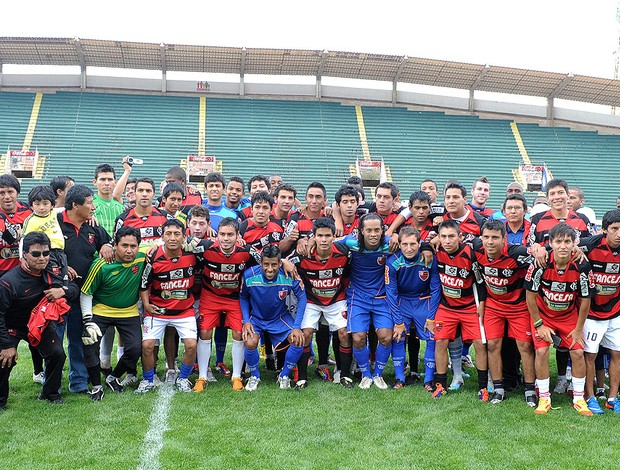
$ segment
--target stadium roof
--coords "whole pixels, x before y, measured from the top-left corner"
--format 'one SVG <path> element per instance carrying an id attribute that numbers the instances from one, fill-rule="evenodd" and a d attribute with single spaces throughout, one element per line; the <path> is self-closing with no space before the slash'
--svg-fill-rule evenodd
<path id="1" fill-rule="evenodd" d="M 561 99 L 613 106 L 620 105 L 620 80 L 597 77 L 550 72 L 391 55 L 313 50 L 243 48 L 128 42 L 122 41 L 58 38 L 20 38 L 2 37 L 0 41 L 0 64 L 14 64 L 93 67 L 213 73 L 313 76 L 371 80 L 405 83 L 470 90 Z"/>

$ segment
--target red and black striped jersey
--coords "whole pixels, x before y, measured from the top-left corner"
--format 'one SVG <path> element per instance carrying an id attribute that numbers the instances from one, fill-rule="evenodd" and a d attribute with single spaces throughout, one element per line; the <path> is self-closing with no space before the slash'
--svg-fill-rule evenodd
<path id="1" fill-rule="evenodd" d="M 384 229 L 385 230 L 387 230 L 402 210 L 402 208 L 398 211 L 393 211 L 386 215 L 379 214 L 375 209 L 374 213 L 378 215 L 383 219 Z"/>
<path id="2" fill-rule="evenodd" d="M 483 208 L 475 207 L 470 203 L 466 205 L 466 207 L 475 212 L 481 215 L 486 219 L 487 219 L 496 211 L 488 207 Z"/>
<path id="3" fill-rule="evenodd" d="M 475 237 L 479 237 L 481 234 L 481 228 L 487 220 L 482 215 L 468 208 L 468 212 L 462 221 L 453 218 L 449 212 L 444 215 L 444 220 L 454 220 L 459 223 L 460 229 L 463 235 L 464 242 L 471 242 Z"/>
<path id="4" fill-rule="evenodd" d="M 293 211 L 289 216 L 287 222 L 287 226 L 292 222 L 297 222 L 297 227 L 296 227 L 299 232 L 300 238 L 311 238 L 314 236 L 313 233 L 314 219 L 310 219 L 307 215 L 304 214 L 299 211 Z M 324 213 L 322 210 L 319 217 L 324 217 Z"/>
<path id="5" fill-rule="evenodd" d="M 480 239 L 474 241 L 474 248 L 480 271 L 486 286 L 486 298 L 487 304 L 496 309 L 501 308 L 527 310 L 525 302 L 525 293 L 523 286 L 525 275 L 534 258 L 526 247 L 519 245 L 505 245 L 499 256 L 493 260 L 489 259 Z"/>
<path id="6" fill-rule="evenodd" d="M 563 222 L 574 228 L 577 233 L 579 239 L 588 237 L 594 234 L 592 227 L 587 217 L 582 214 L 569 210 L 566 219 L 559 219 L 554 216 L 551 210 L 534 215 L 531 219 L 530 235 L 529 240 L 529 245 L 536 243 L 542 245 L 546 245 L 549 240 L 549 231 L 556 225 Z"/>
<path id="7" fill-rule="evenodd" d="M 429 237 L 432 232 L 437 233 L 437 227 L 432 225 L 432 219 L 427 219 L 423 228 L 419 230 L 420 234 L 420 241 L 428 241 Z M 410 217 L 405 223 L 405 225 L 408 225 L 414 228 L 416 228 L 414 224 L 413 217 Z"/>
<path id="8" fill-rule="evenodd" d="M 33 212 L 27 205 L 17 201 L 16 205 L 16 209 L 13 213 L 0 212 L 4 220 L 4 228 L 2 228 L 2 237 L 0 240 L 0 276 L 19 264 L 19 241 L 17 236 L 17 230 L 21 231 L 23 223 L 28 216 Z"/>
<path id="9" fill-rule="evenodd" d="M 169 219 L 175 218 L 162 209 L 152 207 L 151 213 L 147 216 L 138 216 L 135 212 L 135 208 L 131 208 L 118 216 L 115 223 L 115 232 L 123 226 L 128 226 L 139 229 L 141 235 L 142 243 L 150 243 L 160 238 L 163 234 L 162 225 Z"/>
<path id="10" fill-rule="evenodd" d="M 474 288 L 483 281 L 479 276 L 479 268 L 476 260 L 476 256 L 471 246 L 462 243 L 454 254 L 448 254 L 441 246 L 437 252 L 437 259 L 438 267 L 442 288 L 441 305 L 453 310 L 469 310 L 477 308 L 474 295 Z"/>
<path id="11" fill-rule="evenodd" d="M 346 289 L 348 282 L 350 267 L 349 261 L 351 257 L 349 248 L 345 245 L 336 241 L 333 245 L 332 252 L 329 258 L 325 260 L 319 259 L 315 253 L 308 257 L 303 257 L 295 253 L 289 258 L 297 267 L 305 286 L 307 299 L 309 303 L 320 305 L 331 305 L 338 301 L 346 300 Z"/>
<path id="12" fill-rule="evenodd" d="M 352 223 L 348 224 L 347 223 L 343 223 L 343 236 L 346 236 L 352 234 L 357 234 L 357 232 L 359 228 L 359 224 L 360 216 L 356 214 Z"/>
<path id="13" fill-rule="evenodd" d="M 596 291 L 591 303 L 590 310 L 588 317 L 597 320 L 605 320 L 614 318 L 620 315 L 620 247 L 612 248 L 608 245 L 605 234 L 601 234 L 589 238 L 580 243 L 581 248 L 586 254 L 589 260 L 593 273 Z"/>
<path id="14" fill-rule="evenodd" d="M 164 247 L 160 246 L 153 254 L 146 259 L 140 290 L 144 291 L 148 290 L 150 303 L 158 307 L 166 309 L 166 314 L 157 316 L 164 318 L 194 316 L 193 308 L 194 298 L 192 291 L 197 260 L 194 253 L 182 252 L 181 256 L 171 258 L 166 255 Z"/>
<path id="15" fill-rule="evenodd" d="M 585 260 L 580 263 L 570 261 L 565 269 L 560 270 L 556 268 L 553 254 L 552 252 L 546 268 L 536 268 L 532 263 L 527 271 L 524 284 L 526 290 L 538 293 L 537 298 L 537 304 L 540 312 L 549 317 L 561 317 L 575 313 L 578 303 L 578 298 L 588 298 L 594 296 L 595 290 L 594 277 L 589 263 Z"/>
<path id="16" fill-rule="evenodd" d="M 248 206 L 240 210 L 238 213 L 239 220 L 241 221 L 249 219 L 252 217 L 252 207 Z"/>
<path id="17" fill-rule="evenodd" d="M 248 267 L 256 264 L 247 247 L 235 245 L 231 254 L 224 254 L 218 241 L 202 240 L 194 252 L 198 261 L 198 266 L 202 267 L 202 286 L 201 301 L 206 297 L 210 303 L 226 304 L 233 300 L 239 300 L 240 281 L 244 271 Z"/>
<path id="18" fill-rule="evenodd" d="M 240 223 L 239 233 L 246 242 L 247 246 L 254 248 L 259 254 L 263 248 L 269 244 L 274 244 L 278 245 L 283 237 L 283 230 L 281 226 L 275 222 L 269 221 L 265 227 L 260 227 L 254 223 L 253 219 L 247 219 Z"/>

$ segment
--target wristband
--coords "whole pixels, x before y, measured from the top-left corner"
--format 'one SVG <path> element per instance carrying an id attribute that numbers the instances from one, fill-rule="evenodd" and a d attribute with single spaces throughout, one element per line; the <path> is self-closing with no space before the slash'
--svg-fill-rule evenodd
<path id="1" fill-rule="evenodd" d="M 396 327 L 396 326 L 401 327 L 403 327 L 405 325 L 404 322 L 402 323 L 393 325 Z"/>
<path id="2" fill-rule="evenodd" d="M 539 320 L 535 321 L 533 325 L 536 329 L 543 325 L 543 320 L 541 319 L 537 319 Z"/>

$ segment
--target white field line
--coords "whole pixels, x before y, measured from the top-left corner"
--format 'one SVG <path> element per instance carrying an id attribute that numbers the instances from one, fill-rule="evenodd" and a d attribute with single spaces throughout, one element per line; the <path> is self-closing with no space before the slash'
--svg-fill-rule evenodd
<path id="1" fill-rule="evenodd" d="M 149 428 L 145 436 L 138 466 L 138 470 L 155 470 L 160 468 L 159 455 L 164 443 L 164 432 L 168 429 L 167 423 L 171 402 L 174 395 L 174 387 L 169 385 L 162 385 L 159 389 L 157 398 L 154 405 L 150 418 Z"/>

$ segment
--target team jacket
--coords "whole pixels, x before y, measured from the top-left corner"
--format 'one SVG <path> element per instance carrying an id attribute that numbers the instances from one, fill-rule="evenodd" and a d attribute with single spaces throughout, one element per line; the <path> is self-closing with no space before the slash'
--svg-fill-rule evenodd
<path id="1" fill-rule="evenodd" d="M 255 266 L 244 271 L 240 297 L 240 302 L 244 323 L 249 322 L 251 317 L 266 322 L 278 319 L 289 312 L 286 302 L 287 295 L 291 292 L 295 295 L 298 301 L 296 318 L 292 327 L 296 329 L 300 329 L 307 302 L 303 284 L 299 280 L 287 278 L 282 268 L 280 268 L 275 278 L 270 281 L 266 279 L 261 266 Z"/>
<path id="2" fill-rule="evenodd" d="M 474 293 L 475 288 L 480 300 L 484 300 L 486 292 L 482 285 L 483 281 L 479 271 L 479 266 L 473 248 L 469 245 L 462 243 L 454 254 L 448 254 L 441 246 L 437 252 L 437 261 L 441 285 L 442 287 L 441 305 L 452 310 L 470 310 L 476 307 L 476 303 Z"/>
<path id="3" fill-rule="evenodd" d="M 526 247 L 519 245 L 505 245 L 499 256 L 493 260 L 489 259 L 480 239 L 476 239 L 473 246 L 475 251 L 476 259 L 486 286 L 486 301 L 494 308 L 518 310 L 527 310 L 523 285 L 527 270 L 534 259 L 529 253 Z"/>
<path id="4" fill-rule="evenodd" d="M 595 294 L 592 299 L 588 318 L 599 320 L 605 320 L 614 318 L 620 315 L 620 248 L 613 249 L 608 246 L 606 236 L 601 234 L 589 238 L 580 242 L 580 247 L 586 254 L 589 260 L 593 274 L 595 286 Z"/>
<path id="5" fill-rule="evenodd" d="M 582 214 L 577 213 L 571 210 L 568 211 L 568 215 L 566 219 L 557 219 L 552 213 L 550 209 L 548 211 L 534 215 L 531 219 L 531 223 L 529 239 L 529 245 L 536 243 L 542 245 L 546 245 L 549 240 L 549 231 L 556 225 L 563 222 L 574 228 L 577 233 L 579 239 L 586 238 L 594 234 L 592 227 L 587 217 Z"/>
<path id="6" fill-rule="evenodd" d="M 337 242 L 333 244 L 332 252 L 329 258 L 325 260 L 320 260 L 315 253 L 308 257 L 303 257 L 295 253 L 288 259 L 297 266 L 299 274 L 303 281 L 305 288 L 308 303 L 323 305 L 330 305 L 342 300 L 346 300 L 346 288 L 348 281 L 350 271 L 349 266 L 351 255 L 349 248 L 343 243 Z"/>
<path id="7" fill-rule="evenodd" d="M 526 274 L 524 286 L 526 290 L 538 293 L 537 304 L 541 313 L 549 317 L 563 317 L 574 313 L 578 304 L 578 298 L 588 298 L 594 296 L 595 290 L 594 277 L 589 263 L 585 261 L 578 264 L 571 260 L 566 269 L 558 270 L 555 266 L 554 256 L 552 252 L 546 269 L 536 268 L 531 264 Z"/>
<path id="8" fill-rule="evenodd" d="M 151 213 L 147 216 L 138 216 L 135 212 L 135 208 L 129 209 L 117 217 L 115 224 L 115 232 L 123 226 L 127 226 L 139 229 L 142 241 L 141 244 L 149 244 L 162 237 L 162 225 L 169 219 L 175 218 L 162 209 L 152 207 Z"/>
<path id="9" fill-rule="evenodd" d="M 157 316 L 164 318 L 176 318 L 194 315 L 193 307 L 194 299 L 192 292 L 194 281 L 196 258 L 193 253 L 183 252 L 180 257 L 169 258 L 165 253 L 164 247 L 160 246 L 151 256 L 147 257 L 140 287 L 141 291 L 149 291 L 150 302 L 158 307 L 166 309 L 166 314 Z"/>
<path id="10" fill-rule="evenodd" d="M 385 284 L 388 303 L 393 319 L 396 324 L 402 323 L 402 314 L 400 308 L 400 299 L 414 300 L 430 298 L 428 319 L 434 319 L 440 301 L 441 293 L 439 274 L 437 262 L 435 258 L 430 266 L 425 263 L 424 258 L 420 252 L 412 259 L 408 259 L 399 251 L 387 259 L 385 270 Z"/>

